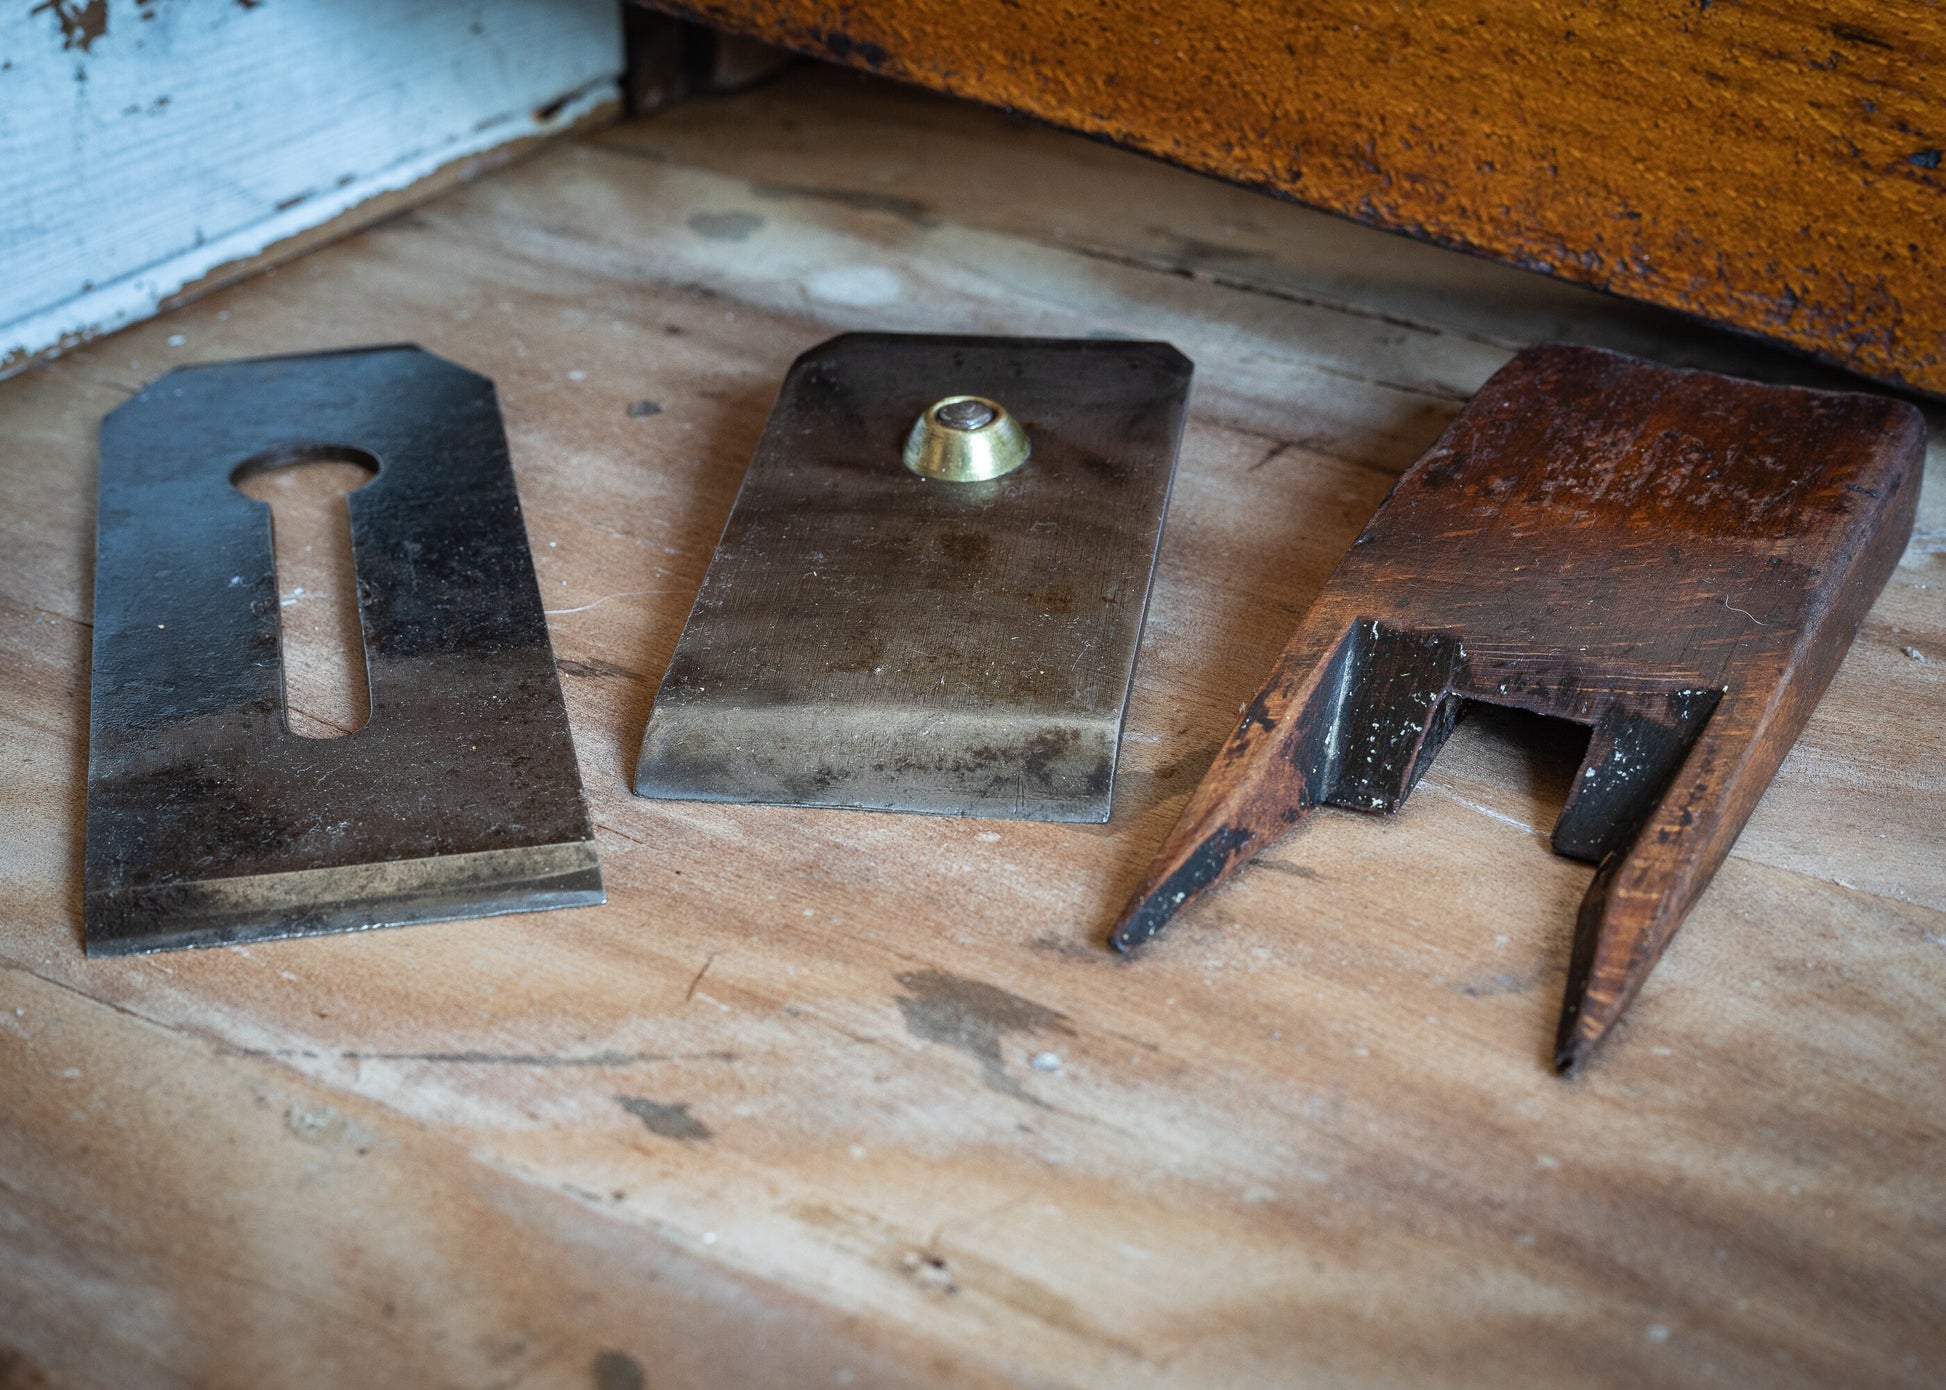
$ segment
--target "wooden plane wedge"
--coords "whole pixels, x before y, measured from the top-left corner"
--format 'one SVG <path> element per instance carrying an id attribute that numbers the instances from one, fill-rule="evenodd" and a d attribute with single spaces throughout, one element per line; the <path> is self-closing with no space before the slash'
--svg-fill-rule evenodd
<path id="1" fill-rule="evenodd" d="M 1561 1072 L 1573 1072 L 1620 1016 L 1721 864 L 1833 675 L 1910 537 L 1926 440 L 1919 410 L 1886 396 L 1767 385 L 1647 363 L 1595 348 L 1553 344 L 1526 349 L 1501 369 L 1397 484 L 1338 566 L 1165 841 L 1110 935 L 1115 948 L 1130 951 L 1320 804 L 1394 813 L 1432 761 L 1466 700 L 1576 721 L 1591 731 L 1586 755 L 1551 837 L 1557 852 L 1599 865 L 1580 910 L 1554 1059 Z"/>

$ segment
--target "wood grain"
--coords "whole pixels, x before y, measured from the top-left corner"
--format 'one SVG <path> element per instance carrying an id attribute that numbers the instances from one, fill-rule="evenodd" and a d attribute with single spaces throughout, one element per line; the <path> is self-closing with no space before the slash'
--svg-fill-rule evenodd
<path id="1" fill-rule="evenodd" d="M 1921 412 L 1884 396 L 1775 386 L 1652 364 L 1590 347 L 1556 343 L 1529 347 L 1496 373 L 1391 492 L 1336 568 L 1186 807 L 1110 935 L 1118 950 L 1132 950 L 1322 804 L 1395 815 L 1467 710 L 1485 704 L 1573 723 L 1587 735 L 1550 840 L 1554 850 L 1599 866 L 1581 906 L 1554 1063 L 1565 1072 L 1579 1067 L 1622 1014 L 1718 868 L 1829 682 L 1910 539 L 1925 449 Z"/>
<path id="2" fill-rule="evenodd" d="M 1883 379 L 1946 393 L 1946 301 L 1937 292 L 1946 108 L 1935 74 L 1946 39 L 1946 17 L 1927 3 L 1766 4 L 1743 0 L 1597 6 L 1526 0 L 1430 9 L 1375 0 L 1307 0 L 1303 4 L 1104 0 L 1028 6 L 924 0 L 858 5 L 841 0 L 651 0 L 657 7 L 821 57 L 1017 111 L 1372 225 L 1731 325 Z"/>
<path id="3" fill-rule="evenodd" d="M 1915 538 L 1801 739 L 1604 1058 L 1567 1085 L 1544 1068 L 1585 868 L 1550 854 L 1543 838 L 1574 764 L 1540 727 L 1463 722 L 1408 808 L 1384 823 L 1327 811 L 1129 969 L 1105 949 L 1105 931 L 1273 657 L 1395 479 L 1521 342 L 1561 336 L 1777 379 L 1806 369 L 1604 299 L 1271 204 L 1091 144 L 873 84 L 806 72 L 754 94 L 690 105 L 555 152 L 0 386 L 0 807 L 0 1281 L 0 1346 L 55 1386 L 447 1383 L 563 1387 L 779 1385 L 1933 1386 L 1946 1366 L 1946 1065 L 1946 561 L 1946 480 L 1936 431 Z M 496 378 L 612 898 L 606 908 L 123 961 L 82 958 L 79 901 L 94 433 L 102 413 L 175 362 L 411 339 Z M 851 328 L 1162 337 L 1197 361 L 1197 383 L 1108 826 L 1054 826 L 638 801 L 625 784 L 644 719 L 786 365 L 803 347 Z M 1232 216 L 1247 264 L 1212 249 Z"/>

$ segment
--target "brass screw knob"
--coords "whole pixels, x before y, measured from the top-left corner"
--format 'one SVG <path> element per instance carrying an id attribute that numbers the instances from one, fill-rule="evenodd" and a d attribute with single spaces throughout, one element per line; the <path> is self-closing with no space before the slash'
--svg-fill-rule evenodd
<path id="1" fill-rule="evenodd" d="M 935 403 L 918 418 L 908 436 L 903 455 L 906 466 L 923 477 L 938 481 L 961 482 L 984 481 L 1005 475 L 1028 461 L 1031 446 L 1023 428 L 999 403 L 977 396 L 951 396 Z"/>

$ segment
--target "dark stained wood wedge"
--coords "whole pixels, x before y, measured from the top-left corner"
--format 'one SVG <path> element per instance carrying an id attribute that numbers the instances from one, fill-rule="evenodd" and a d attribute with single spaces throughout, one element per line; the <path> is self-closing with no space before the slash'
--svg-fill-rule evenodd
<path id="1" fill-rule="evenodd" d="M 1396 812 L 1449 734 L 1462 700 L 1509 706 L 1588 725 L 1590 746 L 1552 835 L 1556 851 L 1600 865 L 1581 909 L 1554 1061 L 1573 1071 L 1624 1010 L 1723 860 L 1826 687 L 1909 538 L 1920 482 L 1925 432 L 1917 409 L 1886 397 L 1770 386 L 1649 364 L 1593 348 L 1547 344 L 1524 351 L 1499 372 L 1396 486 L 1334 573 L 1165 842 L 1110 938 L 1118 950 L 1135 947 L 1319 804 Z"/>

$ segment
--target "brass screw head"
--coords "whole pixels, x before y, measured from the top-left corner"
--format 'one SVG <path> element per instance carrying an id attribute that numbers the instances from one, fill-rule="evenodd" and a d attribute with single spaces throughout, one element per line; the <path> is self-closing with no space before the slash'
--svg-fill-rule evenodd
<path id="1" fill-rule="evenodd" d="M 985 481 L 1003 476 L 1027 462 L 1032 449 L 1023 427 L 999 403 L 977 396 L 951 396 L 934 403 L 917 420 L 907 438 L 903 455 L 906 466 L 926 479 L 954 482 Z"/>

